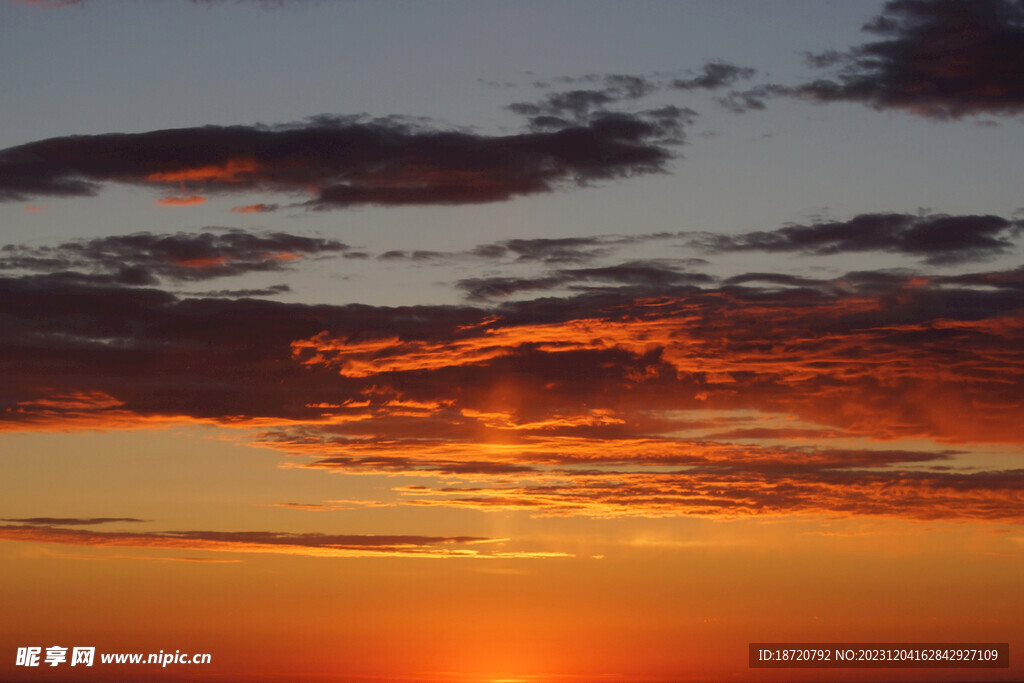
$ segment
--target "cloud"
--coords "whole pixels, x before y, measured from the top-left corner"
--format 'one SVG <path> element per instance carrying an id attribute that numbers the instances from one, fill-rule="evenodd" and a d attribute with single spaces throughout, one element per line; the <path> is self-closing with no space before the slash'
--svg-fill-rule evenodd
<path id="1" fill-rule="evenodd" d="M 279 207 L 277 204 L 257 203 L 257 204 L 238 206 L 232 207 L 231 211 L 238 213 L 264 213 L 276 211 Z"/>
<path id="2" fill-rule="evenodd" d="M 701 74 L 692 78 L 684 79 L 676 79 L 672 81 L 671 87 L 680 90 L 686 91 L 700 89 L 713 90 L 732 85 L 737 81 L 752 78 L 758 70 L 748 67 L 741 67 L 734 64 L 715 59 L 704 64 Z"/>
<path id="3" fill-rule="evenodd" d="M 973 458 L 980 444 L 1020 444 L 1024 367 L 1021 269 L 926 276 L 910 271 L 860 271 L 828 279 L 752 271 L 720 282 L 686 271 L 687 262 L 663 259 L 603 263 L 617 248 L 638 246 L 628 237 L 507 241 L 479 246 L 457 256 L 546 267 L 540 283 L 482 278 L 461 285 L 487 302 L 498 294 L 533 291 L 543 296 L 476 305 L 399 307 L 307 305 L 250 299 L 193 298 L 113 280 L 113 264 L 195 263 L 210 254 L 156 249 L 163 237 L 146 234 L 4 251 L 29 273 L 0 278 L 0 353 L 6 365 L 0 392 L 0 430 L 124 429 L 199 422 L 249 430 L 255 444 L 294 456 L 285 466 L 416 478 L 424 489 L 402 488 L 402 504 L 531 510 L 536 514 L 624 515 L 859 514 L 914 518 L 1019 519 L 1024 508 L 1013 471 L 980 468 Z M 903 216 L 897 214 L 733 236 L 725 248 L 812 251 L 901 248 L 932 257 L 962 250 L 995 250 L 985 239 L 1005 239 L 1008 221 L 991 217 Z M 239 260 L 306 243 L 309 254 L 331 253 L 321 241 L 299 242 L 292 235 L 199 238 L 201 247 Z M 70 263 L 107 263 L 93 272 L 70 273 Z M 691 239 L 690 234 L 658 235 L 640 240 Z"/>
<path id="4" fill-rule="evenodd" d="M 583 264 L 613 253 L 615 249 L 631 244 L 669 236 L 660 234 L 635 236 L 613 235 L 604 235 L 581 237 L 549 238 L 517 238 L 479 245 L 469 250 L 458 252 L 453 252 L 389 250 L 378 257 L 389 260 L 404 259 L 419 261 L 435 260 L 439 261 L 468 259 L 481 260 L 491 263 L 506 261 L 516 263 Z"/>
<path id="5" fill-rule="evenodd" d="M 613 248 L 647 237 L 619 236 L 591 236 L 585 237 L 513 239 L 477 246 L 471 253 L 476 256 L 484 257 L 492 260 L 511 257 L 520 262 L 541 262 L 551 264 L 584 263 L 610 253 Z"/>
<path id="6" fill-rule="evenodd" d="M 879 15 L 862 28 L 880 39 L 841 52 L 835 51 L 809 55 L 808 60 L 813 67 L 834 69 L 835 76 L 802 85 L 795 90 L 795 94 L 821 102 L 848 101 L 861 102 L 878 109 L 894 108 L 936 119 L 956 119 L 971 115 L 1017 115 L 1024 111 L 1024 77 L 1019 66 L 1024 60 L 1024 6 L 1017 0 L 890 0 Z"/>
<path id="7" fill-rule="evenodd" d="M 974 273 L 935 278 L 937 283 L 946 283 L 963 286 L 991 287 L 996 289 L 1019 290 L 1024 290 L 1024 265 L 1012 270 Z"/>
<path id="8" fill-rule="evenodd" d="M 666 81 L 662 76 L 614 74 L 605 75 L 591 74 L 580 77 L 558 77 L 554 82 L 570 84 L 586 84 L 593 87 L 550 92 L 538 101 L 514 103 L 507 108 L 514 112 L 530 118 L 535 129 L 555 128 L 567 125 L 569 121 L 586 122 L 596 114 L 608 111 L 611 107 L 620 108 L 624 102 L 641 99 L 670 89 L 681 91 L 715 90 L 752 77 L 758 72 L 754 69 L 719 60 L 712 60 L 705 63 L 698 74 L 687 78 L 677 78 Z M 641 117 L 658 111 L 664 116 L 670 113 L 678 123 L 690 123 L 697 114 L 691 109 L 669 106 L 640 113 Z M 547 88 L 550 84 L 538 81 L 534 86 Z M 667 127 L 670 123 L 666 118 L 663 122 Z"/>
<path id="9" fill-rule="evenodd" d="M 522 102 L 511 104 L 507 108 L 515 113 L 533 118 L 544 117 L 535 122 L 544 128 L 544 119 L 551 121 L 567 119 L 585 122 L 593 113 L 607 110 L 608 106 L 628 100 L 640 99 L 660 89 L 661 84 L 644 76 L 619 74 L 607 75 L 590 74 L 582 77 L 562 77 L 556 80 L 565 83 L 585 83 L 597 86 L 596 88 L 564 90 L 550 93 L 537 102 Z M 547 83 L 535 83 L 540 87 L 547 87 Z"/>
<path id="10" fill-rule="evenodd" d="M 156 206 L 168 206 L 172 207 L 191 206 L 199 205 L 207 202 L 209 198 L 194 195 L 190 196 L 169 196 L 153 201 Z"/>
<path id="11" fill-rule="evenodd" d="M 512 413 L 527 424 L 560 417 L 563 430 L 614 429 L 587 423 L 589 410 L 644 411 L 753 409 L 794 414 L 821 426 L 872 438 L 922 437 L 948 441 L 1019 441 L 1021 427 L 1007 417 L 1020 407 L 1019 351 L 1010 342 L 1021 330 L 1018 271 L 1003 271 L 936 278 L 874 272 L 850 273 L 837 279 L 780 284 L 759 273 L 720 287 L 697 288 L 668 271 L 634 265 L 627 268 L 568 269 L 566 277 L 640 283 L 623 289 L 598 289 L 567 298 L 548 297 L 488 307 L 460 306 L 385 307 L 284 304 L 270 301 L 180 298 L 159 290 L 44 276 L 0 278 L 0 347 L 8 364 L 0 394 L 3 423 L 9 429 L 186 419 L 248 424 L 270 421 L 342 422 L 377 435 L 380 424 L 392 430 L 429 427 L 441 438 L 456 428 L 491 430 L 464 411 Z M 571 429 L 564 420 L 585 420 Z"/>
<path id="12" fill-rule="evenodd" d="M 301 503 L 291 502 L 274 504 L 274 507 L 280 507 L 292 510 L 320 512 L 339 511 L 344 511 L 372 507 L 387 507 L 391 504 L 372 500 L 333 500 L 320 503 Z"/>
<path id="13" fill-rule="evenodd" d="M 19 201 L 38 196 L 89 196 L 97 194 L 105 183 L 129 184 L 179 192 L 161 201 L 188 205 L 204 195 L 255 191 L 313 195 L 304 206 L 322 209 L 368 205 L 451 204 L 494 202 L 587 182 L 661 171 L 672 155 L 659 140 L 678 127 L 679 121 L 668 114 L 648 115 L 605 114 L 579 125 L 568 125 L 556 131 L 494 136 L 430 128 L 405 120 L 356 117 L 318 117 L 299 124 L 272 126 L 210 126 L 127 134 L 116 133 L 48 139 L 0 150 L 0 200 Z"/>
<path id="14" fill-rule="evenodd" d="M 847 221 L 788 226 L 772 231 L 760 231 L 737 235 L 709 234 L 695 240 L 692 244 L 714 251 L 741 251 L 796 252 L 819 255 L 872 251 L 898 253 L 922 258 L 928 264 L 948 264 L 988 258 L 1011 251 L 1022 229 L 1022 223 L 991 215 L 971 216 L 884 214 L 861 214 Z"/>
<path id="15" fill-rule="evenodd" d="M 615 102 L 618 98 L 607 91 L 597 90 L 574 90 L 549 94 L 540 103 L 515 103 L 507 107 L 513 112 L 527 116 L 537 116 L 544 115 L 554 117 L 568 116 L 573 119 L 584 118 L 593 110 L 599 110 L 604 109 L 605 105 Z"/>
<path id="16" fill-rule="evenodd" d="M 595 283 L 590 288 L 602 286 L 615 287 L 659 288 L 669 286 L 708 284 L 714 279 L 706 274 L 682 272 L 669 260 L 628 262 L 611 266 L 554 270 L 545 276 L 530 278 L 503 277 L 469 278 L 458 281 L 457 286 L 465 291 L 470 300 L 480 301 L 510 296 L 525 291 L 552 290 L 565 287 L 579 289 L 586 283 Z"/>
<path id="17" fill-rule="evenodd" d="M 694 233 L 680 232 L 661 232 L 630 235 L 615 234 L 557 238 L 516 238 L 478 245 L 468 250 L 453 252 L 391 250 L 377 257 L 389 260 L 407 259 L 417 261 L 481 260 L 489 264 L 516 265 L 520 264 L 577 265 L 589 264 L 633 246 L 639 246 L 691 237 Z M 709 262 L 701 258 L 689 257 L 684 259 L 671 259 L 672 263 L 691 267 L 705 265 Z"/>
<path id="18" fill-rule="evenodd" d="M 214 290 L 200 293 L 197 295 L 208 297 L 225 297 L 238 298 L 274 296 L 290 292 L 291 290 L 290 285 L 281 284 L 264 288 L 252 289 Z"/>
<path id="19" fill-rule="evenodd" d="M 0 271 L 62 272 L 65 278 L 93 278 L 93 282 L 132 285 L 151 285 L 163 280 L 180 282 L 198 281 L 247 273 L 286 270 L 299 259 L 340 254 L 349 248 L 336 240 L 307 237 L 280 232 L 251 233 L 240 230 L 221 230 L 214 232 L 162 234 L 139 233 L 66 242 L 53 247 L 10 245 L 0 248 Z"/>
<path id="20" fill-rule="evenodd" d="M 34 518 L 2 518 L 0 521 L 9 522 L 13 522 L 24 525 L 65 526 L 82 526 L 103 524 L 108 523 L 137 522 L 147 522 L 148 520 L 127 517 L 121 518 L 68 518 L 46 517 L 36 517 Z"/>
<path id="21" fill-rule="evenodd" d="M 796 91 L 792 88 L 776 84 L 762 84 L 744 90 L 732 91 L 725 95 L 716 97 L 715 101 L 730 112 L 740 114 L 750 111 L 758 111 L 766 109 L 768 100 L 778 96 L 793 95 Z"/>
<path id="22" fill-rule="evenodd" d="M 884 252 L 920 259 L 928 265 L 948 265 L 984 260 L 1011 253 L 1019 247 L 1019 239 L 1024 229 L 1024 221 L 992 215 L 964 215 L 875 213 L 856 215 L 846 220 L 787 225 L 780 228 L 736 234 L 708 233 L 686 231 L 620 235 L 613 234 L 582 237 L 511 239 L 479 245 L 466 251 L 452 252 L 391 250 L 380 258 L 425 261 L 443 261 L 477 259 L 500 265 L 535 264 L 559 266 L 596 264 L 632 247 L 683 248 L 707 253 L 753 251 L 776 253 L 789 252 L 821 256 L 868 252 Z M 581 269 L 552 269 L 534 277 L 537 286 L 529 286 L 529 278 L 521 278 L 522 289 L 545 289 L 588 274 L 596 280 L 601 271 Z M 662 271 L 708 264 L 704 259 L 690 257 L 682 260 L 656 260 L 632 261 L 615 265 L 620 269 L 634 268 L 638 278 L 640 271 Z M 468 283 L 482 282 L 502 286 L 501 277 L 466 279 Z M 771 272 L 766 277 L 795 280 L 795 276 Z"/>
<path id="23" fill-rule="evenodd" d="M 469 487 L 426 492 L 410 491 L 411 505 L 449 507 L 483 510 L 524 510 L 536 515 L 584 515 L 594 517 L 633 516 L 657 517 L 682 515 L 724 517 L 808 514 L 831 516 L 883 516 L 917 520 L 1024 521 L 1022 486 L 1024 469 L 968 474 L 951 474 L 905 471 L 881 473 L 854 471 L 781 476 L 740 476 L 678 473 L 658 474 L 617 473 L 610 476 L 583 476 L 566 483 L 480 488 Z"/>
<path id="24" fill-rule="evenodd" d="M 124 547 L 229 552 L 273 553 L 333 557 L 395 556 L 412 557 L 488 557 L 485 553 L 462 546 L 506 540 L 470 536 L 438 537 L 407 535 L 335 535 L 315 533 L 286 533 L 259 531 L 235 532 L 213 531 L 173 531 L 142 533 L 89 531 L 51 526 L 0 525 L 0 540 L 98 547 Z"/>

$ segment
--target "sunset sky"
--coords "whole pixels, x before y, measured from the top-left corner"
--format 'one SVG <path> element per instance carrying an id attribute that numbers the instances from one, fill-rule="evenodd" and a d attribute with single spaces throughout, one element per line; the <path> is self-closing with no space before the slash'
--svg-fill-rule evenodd
<path id="1" fill-rule="evenodd" d="M 1024 198 L 1024 4 L 1020 0 L 744 1 L 0 0 L 0 468 L 0 680 L 520 681 L 1012 681 L 1024 677 Z M 1010 669 L 748 669 L 749 642 L 1010 642 Z M 211 665 L 17 666 L 17 649 L 94 646 L 97 652 L 210 652 Z"/>

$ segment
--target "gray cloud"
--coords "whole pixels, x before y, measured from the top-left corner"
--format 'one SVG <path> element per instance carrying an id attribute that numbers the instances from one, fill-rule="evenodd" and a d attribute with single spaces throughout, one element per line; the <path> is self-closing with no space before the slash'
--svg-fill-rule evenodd
<path id="1" fill-rule="evenodd" d="M 805 84 L 796 89 L 796 94 L 822 102 L 845 101 L 862 102 L 879 109 L 895 108 L 937 119 L 954 119 L 974 114 L 1017 115 L 1024 111 L 1024 71 L 1019 67 L 1024 61 L 1024 5 L 1018 0 L 890 0 L 879 15 L 862 28 L 880 39 L 843 50 L 808 55 L 808 63 L 815 67 L 836 70 L 835 76 Z"/>
<path id="2" fill-rule="evenodd" d="M 761 231 L 735 235 L 708 234 L 693 240 L 692 245 L 713 251 L 797 252 L 820 255 L 870 251 L 898 253 L 922 258 L 929 264 L 948 264 L 988 258 L 1007 252 L 1015 245 L 1014 239 L 1021 233 L 1022 223 L 991 215 L 970 216 L 887 214 L 863 214 L 846 221 L 787 226 L 771 231 Z"/>
<path id="3" fill-rule="evenodd" d="M 198 233 L 154 234 L 145 232 L 67 242 L 54 246 L 7 245 L 0 249 L 0 270 L 38 272 L 64 272 L 65 277 L 99 284 L 152 285 L 164 280 L 176 282 L 197 281 L 254 272 L 280 271 L 290 268 L 297 259 L 341 254 L 349 248 L 337 240 L 306 237 L 281 232 L 251 233 L 236 229 Z"/>

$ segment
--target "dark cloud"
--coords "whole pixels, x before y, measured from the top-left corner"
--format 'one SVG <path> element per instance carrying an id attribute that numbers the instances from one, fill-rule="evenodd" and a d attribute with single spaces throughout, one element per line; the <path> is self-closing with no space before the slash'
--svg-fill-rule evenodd
<path id="1" fill-rule="evenodd" d="M 795 287 L 820 287 L 827 284 L 821 280 L 783 274 L 753 272 L 755 273 L 747 273 L 727 278 L 722 283 L 726 285 L 745 285 L 749 283 L 759 283 L 762 287 L 773 285 Z"/>
<path id="2" fill-rule="evenodd" d="M 740 235 L 709 235 L 696 239 L 692 244 L 715 251 L 743 251 L 798 252 L 821 255 L 870 251 L 898 253 L 922 258 L 929 264 L 948 264 L 988 258 L 1010 251 L 1022 227 L 1021 223 L 990 215 L 972 216 L 885 214 L 863 214 L 848 221 L 789 226 L 772 231 L 753 232 Z"/>
<path id="3" fill-rule="evenodd" d="M 697 116 L 697 111 L 672 105 L 638 111 L 624 112 L 621 107 L 624 101 L 640 99 L 663 88 L 663 84 L 645 77 L 625 75 L 589 75 L 578 78 L 563 78 L 558 80 L 575 83 L 584 82 L 595 84 L 597 88 L 568 90 L 549 93 L 538 101 L 514 103 L 506 108 L 529 119 L 530 127 L 535 132 L 559 131 L 582 125 L 613 131 L 631 138 L 646 138 L 660 145 L 679 145 L 685 141 L 684 127 L 693 123 Z"/>
<path id="4" fill-rule="evenodd" d="M 52 247 L 7 245 L 0 249 L 0 270 L 47 272 L 75 269 L 86 273 L 67 272 L 67 278 L 77 277 L 101 284 L 153 285 L 161 280 L 178 281 L 196 281 L 247 273 L 286 270 L 296 259 L 343 253 L 348 246 L 335 240 L 306 237 L 279 232 L 251 233 L 240 230 L 224 230 L 215 232 L 163 234 L 141 233 L 67 242 Z"/>
<path id="5" fill-rule="evenodd" d="M 991 215 L 900 214 L 860 214 L 847 220 L 788 225 L 777 229 L 737 234 L 681 232 L 666 232 L 631 235 L 597 235 L 589 237 L 513 239 L 483 244 L 463 252 L 408 251 L 394 250 L 382 254 L 379 258 L 430 261 L 480 259 L 505 264 L 541 264 L 549 266 L 584 266 L 598 263 L 630 247 L 671 246 L 673 242 L 687 249 L 713 253 L 748 251 L 826 255 L 869 252 L 891 253 L 916 258 L 930 265 L 949 265 L 984 260 L 1012 253 L 1018 246 L 1024 222 Z M 613 279 L 611 270 L 562 268 L 545 271 L 530 277 L 518 274 L 465 279 L 457 284 L 465 290 L 493 290 L 493 294 L 546 289 L 588 279 L 624 282 L 625 271 Z M 666 277 L 665 268 L 678 274 L 659 283 L 711 283 L 703 276 L 681 276 L 680 266 L 694 267 L 708 264 L 704 259 L 692 258 L 657 262 L 649 259 L 633 263 L 635 285 L 645 273 Z M 757 277 L 751 274 L 736 276 L 727 284 L 742 284 L 756 280 L 765 283 L 814 286 L 817 281 L 776 273 L 764 273 Z M 628 264 L 620 263 L 614 267 L 621 269 Z"/>
<path id="6" fill-rule="evenodd" d="M 2 518 L 0 521 L 8 522 L 12 522 L 24 525 L 75 526 L 80 526 L 95 525 L 109 523 L 117 523 L 128 522 L 133 523 L 150 521 L 141 519 L 128 517 L 122 518 L 80 518 L 37 517 L 33 518 Z"/>
<path id="7" fill-rule="evenodd" d="M 591 237 L 513 239 L 478 246 L 471 252 L 475 255 L 491 259 L 511 257 L 520 262 L 568 263 L 586 262 L 609 253 L 612 248 L 622 243 L 623 238 L 616 237 L 595 236 Z"/>
<path id="8" fill-rule="evenodd" d="M 597 90 L 573 90 L 549 94 L 540 103 L 514 103 L 508 107 L 511 111 L 524 116 L 538 116 L 542 115 L 562 117 L 567 115 L 573 119 L 584 118 L 592 111 L 602 109 L 608 104 L 615 102 L 617 98 L 605 91 Z"/>
<path id="9" fill-rule="evenodd" d="M 634 120 L 658 124 L 662 144 L 681 144 L 685 139 L 683 129 L 694 122 L 699 114 L 692 109 L 671 105 L 625 114 L 621 111 L 627 102 L 671 90 L 689 92 L 701 90 L 715 91 L 753 77 L 758 71 L 720 60 L 706 62 L 698 73 L 689 77 L 666 80 L 666 76 L 612 75 L 589 74 L 581 77 L 561 77 L 553 80 L 559 83 L 591 86 L 547 93 L 539 100 L 513 103 L 508 109 L 529 119 L 531 129 L 535 131 L 551 131 L 592 122 L 603 116 L 628 116 Z M 762 85 L 742 92 L 732 92 L 728 96 L 715 98 L 724 106 L 736 112 L 765 108 L 764 99 L 786 93 L 790 90 L 776 85 Z M 550 83 L 537 81 L 535 87 L 548 88 Z"/>
<path id="10" fill-rule="evenodd" d="M 554 275 L 537 277 L 517 277 L 499 276 L 479 278 L 468 278 L 460 280 L 455 284 L 466 292 L 466 296 L 471 300 L 482 301 L 512 296 L 522 292 L 539 291 L 555 289 L 564 285 L 570 280 L 564 276 Z"/>
<path id="11" fill-rule="evenodd" d="M 290 292 L 292 287 L 285 284 L 281 284 L 265 288 L 255 289 L 215 290 L 200 293 L 197 295 L 208 297 L 224 297 L 237 298 L 274 296 Z"/>
<path id="12" fill-rule="evenodd" d="M 973 273 L 935 278 L 936 282 L 965 286 L 989 287 L 998 289 L 1019 290 L 1024 290 L 1024 265 L 1012 270 L 991 272 Z"/>
<path id="13" fill-rule="evenodd" d="M 666 82 L 662 77 L 618 74 L 605 75 L 591 74 L 580 77 L 561 77 L 554 80 L 560 83 L 586 85 L 591 87 L 551 92 L 537 102 L 523 102 L 512 104 L 508 108 L 516 113 L 533 118 L 533 125 L 537 128 L 564 126 L 567 121 L 585 121 L 596 112 L 605 111 L 614 105 L 618 106 L 627 101 L 640 99 L 668 89 L 687 91 L 720 89 L 752 77 L 758 72 L 754 69 L 719 60 L 705 62 L 698 74 L 688 78 L 677 78 Z M 675 109 L 680 112 L 685 111 L 687 119 L 696 116 L 695 111 Z M 539 87 L 548 87 L 547 82 L 534 84 Z"/>
<path id="14" fill-rule="evenodd" d="M 604 82 L 607 89 L 617 94 L 622 98 L 634 99 L 638 99 L 650 94 L 657 89 L 657 85 L 647 78 L 642 76 L 622 74 L 612 74 L 604 76 Z"/>
<path id="15" fill-rule="evenodd" d="M 401 260 L 428 261 L 450 257 L 450 254 L 428 250 L 416 250 L 412 251 L 398 250 L 390 250 L 380 254 L 377 258 L 383 260 Z"/>
<path id="16" fill-rule="evenodd" d="M 830 51 L 808 56 L 812 67 L 836 69 L 834 77 L 809 83 L 794 90 L 798 94 L 821 102 L 844 101 L 862 102 L 878 109 L 896 108 L 936 119 L 954 119 L 969 115 L 1016 115 L 1024 111 L 1024 74 L 1020 67 L 1024 60 L 1024 5 L 1018 0 L 890 0 L 879 15 L 862 28 L 880 39 L 856 46 L 844 52 Z"/>
<path id="17" fill-rule="evenodd" d="M 256 300 L 186 299 L 151 288 L 132 288 L 40 276 L 0 279 L 0 346 L 6 367 L 0 402 L 7 428 L 38 428 L 60 423 L 126 425 L 143 418 L 214 420 L 224 424 L 255 419 L 328 420 L 343 416 L 375 419 L 376 404 L 386 413 L 399 409 L 398 395 L 443 412 L 441 404 L 486 412 L 502 381 L 515 381 L 537 411 L 570 416 L 588 396 L 592 406 L 619 410 L 618 397 L 665 409 L 757 407 L 799 413 L 818 424 L 876 434 L 930 434 L 944 438 L 987 431 L 988 438 L 1005 438 L 1017 428 L 993 407 L 1018 405 L 1021 380 L 1010 362 L 1016 354 L 1009 346 L 1020 305 L 1017 272 L 978 273 L 960 281 L 881 273 L 852 273 L 835 280 L 780 284 L 760 274 L 722 288 L 694 289 L 691 275 L 647 263 L 604 268 L 568 269 L 558 277 L 628 285 L 624 288 L 598 288 L 571 298 L 548 297 L 491 307 L 433 307 L 309 306 Z M 946 419 L 944 411 L 922 412 L 913 394 L 925 386 L 972 419 Z M 846 409 L 854 404 L 878 421 L 872 428 Z M 375 403 L 373 387 L 394 386 L 395 396 Z M 863 357 L 879 360 L 877 369 L 862 364 Z"/>
<path id="18" fill-rule="evenodd" d="M 322 209 L 361 205 L 452 204 L 503 201 L 519 195 L 548 192 L 565 185 L 659 171 L 672 156 L 659 139 L 679 136 L 679 120 L 666 129 L 665 116 L 607 114 L 555 131 L 496 136 L 433 129 L 407 119 L 367 119 L 360 117 L 320 117 L 298 124 L 275 126 L 211 126 L 130 134 L 110 134 L 47 139 L 0 151 L 0 200 L 23 200 L 35 196 L 87 196 L 97 194 L 104 183 L 128 183 L 192 194 L 246 191 L 314 193 L 306 206 Z"/>
<path id="19" fill-rule="evenodd" d="M 616 99 L 639 99 L 658 90 L 661 86 L 660 82 L 647 76 L 631 74 L 589 74 L 582 76 L 562 76 L 555 78 L 553 82 L 568 84 L 588 84 L 606 92 Z M 550 84 L 542 81 L 536 81 L 533 86 L 543 88 L 550 87 Z"/>
<path id="20" fill-rule="evenodd" d="M 588 268 L 560 269 L 535 278 L 497 277 L 462 279 L 456 285 L 465 291 L 470 300 L 485 300 L 509 296 L 526 291 L 550 290 L 565 287 L 579 286 L 585 283 L 597 283 L 609 286 L 648 288 L 656 289 L 684 285 L 711 284 L 715 279 L 705 274 L 683 272 L 673 263 L 666 261 L 636 261 L 610 266 Z"/>
<path id="21" fill-rule="evenodd" d="M 559 82 L 576 84 L 585 83 L 596 87 L 585 89 L 576 89 L 559 91 L 548 94 L 538 102 L 522 102 L 509 105 L 508 109 L 518 114 L 530 117 L 541 117 L 534 121 L 536 127 L 543 127 L 545 118 L 550 118 L 550 122 L 567 120 L 584 121 L 594 112 L 604 110 L 610 105 L 629 100 L 640 99 L 660 89 L 660 84 L 644 76 L 619 74 L 607 75 L 590 74 L 582 77 L 560 77 Z M 540 87 L 547 87 L 542 83 L 536 83 Z"/>
<path id="22" fill-rule="evenodd" d="M 554 108 L 542 109 L 536 114 L 529 117 L 530 128 L 537 134 L 553 131 L 560 132 L 584 125 L 617 137 L 638 141 L 647 140 L 650 144 L 667 147 L 683 144 L 685 140 L 685 128 L 696 120 L 698 113 L 691 109 L 669 105 L 658 108 L 629 113 L 599 109 L 590 114 L 582 109 L 577 113 L 569 110 L 558 111 Z M 519 113 L 526 113 L 533 105 L 518 109 Z"/>
<path id="23" fill-rule="evenodd" d="M 701 89 L 713 90 L 732 85 L 737 81 L 751 78 L 757 73 L 756 69 L 738 66 L 724 61 L 717 60 L 708 62 L 703 66 L 702 73 L 692 78 L 684 79 L 676 79 L 672 81 L 671 87 L 685 91 Z"/>
<path id="24" fill-rule="evenodd" d="M 485 475 L 489 476 L 522 475 L 539 472 L 538 468 L 528 465 L 479 460 L 426 460 L 422 459 L 390 456 L 369 456 L 367 457 L 334 457 L 320 458 L 308 466 L 315 469 L 342 469 L 356 471 L 360 470 L 410 474 L 420 474 L 425 473 L 441 476 L 466 475 Z"/>
<path id="25" fill-rule="evenodd" d="M 389 260 L 405 259 L 414 261 L 480 259 L 493 262 L 504 262 L 516 264 L 579 265 L 591 263 L 625 248 L 689 236 L 689 233 L 669 233 L 665 232 L 634 235 L 599 235 L 584 237 L 546 238 L 517 238 L 479 245 L 469 250 L 458 252 L 450 252 L 391 250 L 377 257 Z M 691 266 L 707 265 L 707 260 L 692 257 L 685 259 L 674 259 L 673 263 Z"/>
<path id="26" fill-rule="evenodd" d="M 767 101 L 775 97 L 794 94 L 795 89 L 777 84 L 763 84 L 739 91 L 731 91 L 727 95 L 716 97 L 715 101 L 730 112 L 740 114 L 750 111 L 759 111 L 767 108 Z"/>
<path id="27" fill-rule="evenodd" d="M 487 313 L 471 309 L 417 308 L 382 309 L 365 306 L 306 306 L 255 300 L 179 299 L 169 293 L 149 288 L 130 288 L 52 276 L 0 278 L 0 346 L 6 367 L 12 369 L 0 391 L 3 419 L 16 421 L 78 416 L 117 423 L 131 415 L 175 415 L 230 420 L 247 416 L 315 416 L 319 411 L 306 404 L 339 403 L 358 397 L 362 386 L 340 381 L 335 371 L 306 367 L 291 360 L 291 342 L 329 330 L 343 330 L 357 338 L 384 329 L 416 338 L 455 323 L 476 324 Z"/>

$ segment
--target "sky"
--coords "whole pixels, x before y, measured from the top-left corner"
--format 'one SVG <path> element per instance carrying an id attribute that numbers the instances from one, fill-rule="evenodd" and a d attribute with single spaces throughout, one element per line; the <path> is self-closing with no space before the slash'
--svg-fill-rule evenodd
<path id="1" fill-rule="evenodd" d="M 1024 465 L 1024 291 L 1022 169 L 1024 154 L 1024 3 L 1008 0 L 585 2 L 316 0 L 0 0 L 0 366 L 0 611 L 0 674 L 5 680 L 616 681 L 1012 681 L 1024 676 L 1019 656 L 994 669 L 757 669 L 747 666 L 752 643 L 1024 643 Z M 209 664 L 103 664 L 101 653 L 210 653 Z M 95 647 L 95 666 L 43 661 L 52 647 Z M 23 664 L 29 647 L 40 647 L 40 666 Z"/>

